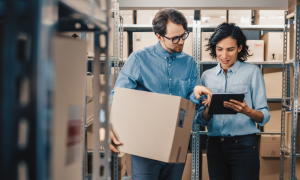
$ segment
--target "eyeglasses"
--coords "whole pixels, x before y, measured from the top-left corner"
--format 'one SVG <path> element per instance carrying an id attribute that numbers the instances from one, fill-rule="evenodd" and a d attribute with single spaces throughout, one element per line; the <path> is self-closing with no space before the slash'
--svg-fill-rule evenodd
<path id="1" fill-rule="evenodd" d="M 186 31 L 183 35 L 179 36 L 177 36 L 171 39 L 163 35 L 163 37 L 164 37 L 169 40 L 172 41 L 173 44 L 178 44 L 180 40 L 180 39 L 184 40 L 188 38 L 190 32 L 188 31 Z"/>

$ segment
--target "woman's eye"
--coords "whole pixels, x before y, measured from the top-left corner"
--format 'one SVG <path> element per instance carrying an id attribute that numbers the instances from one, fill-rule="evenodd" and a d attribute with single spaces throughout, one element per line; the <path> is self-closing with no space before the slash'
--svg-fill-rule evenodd
<path id="1" fill-rule="evenodd" d="M 222 49 L 217 49 L 218 51 L 222 51 Z"/>
<path id="2" fill-rule="evenodd" d="M 231 49 L 229 50 L 227 51 L 234 51 Z"/>

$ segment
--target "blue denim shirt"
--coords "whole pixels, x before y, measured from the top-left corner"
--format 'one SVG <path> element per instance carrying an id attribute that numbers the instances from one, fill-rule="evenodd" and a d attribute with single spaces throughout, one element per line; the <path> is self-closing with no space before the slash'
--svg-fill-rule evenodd
<path id="1" fill-rule="evenodd" d="M 193 58 L 184 52 L 171 54 L 162 47 L 159 41 L 156 44 L 131 53 L 131 54 L 124 65 L 118 77 L 113 90 L 111 93 L 111 103 L 113 98 L 114 92 L 116 87 L 126 88 L 152 92 L 183 97 L 197 104 L 200 102 L 197 100 L 193 92 L 195 86 L 199 85 L 200 81 L 198 75 L 198 70 L 195 62 Z"/>
<path id="2" fill-rule="evenodd" d="M 256 123 L 261 126 L 265 125 L 269 121 L 270 117 L 269 109 L 267 105 L 267 100 L 266 96 L 264 80 L 262 75 L 261 70 L 258 66 L 244 62 L 237 61 L 228 71 L 226 76 L 224 71 L 221 67 L 220 63 L 215 67 L 204 72 L 201 78 L 200 84 L 206 87 L 211 89 L 213 93 L 245 93 L 245 100 L 248 106 L 251 108 L 262 112 L 264 116 L 262 123 Z M 208 136 L 228 136 L 245 135 L 252 134 L 260 132 L 256 126 L 255 121 L 249 117 L 243 114 L 239 113 L 236 115 L 213 115 L 209 122 L 205 121 L 202 117 L 202 114 L 206 107 L 202 106 L 198 111 L 195 119 L 195 123 L 201 124 L 203 126 L 207 126 L 208 132 Z"/>

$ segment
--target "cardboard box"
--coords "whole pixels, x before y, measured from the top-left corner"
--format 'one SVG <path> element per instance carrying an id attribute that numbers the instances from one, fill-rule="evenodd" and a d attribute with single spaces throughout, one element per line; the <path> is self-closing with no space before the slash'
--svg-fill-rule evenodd
<path id="1" fill-rule="evenodd" d="M 133 10 L 122 10 L 123 12 L 123 17 L 122 15 L 123 19 L 123 24 L 133 24 L 133 20 L 134 18 L 133 14 Z"/>
<path id="2" fill-rule="evenodd" d="M 254 24 L 257 25 L 284 25 L 285 22 L 284 21 L 285 11 L 283 10 L 255 10 L 254 13 L 255 18 L 254 19 Z"/>
<path id="3" fill-rule="evenodd" d="M 280 152 L 281 152 L 280 148 L 280 144 L 281 136 L 279 135 L 261 135 L 260 141 L 259 152 L 260 156 L 263 157 L 280 157 Z"/>
<path id="4" fill-rule="evenodd" d="M 213 60 L 209 53 L 210 53 L 210 51 L 206 51 L 207 47 L 205 46 L 209 43 L 209 39 L 213 33 L 214 32 L 202 32 L 201 45 L 201 61 L 213 61 Z"/>
<path id="5" fill-rule="evenodd" d="M 54 85 L 55 89 L 53 95 L 53 118 L 50 135 L 51 135 L 51 168 L 51 177 L 55 180 L 67 179 L 78 180 L 82 179 L 83 155 L 83 124 L 83 118 L 85 91 L 86 61 L 82 61 L 86 58 L 86 47 L 87 45 L 85 41 L 81 41 L 71 38 L 55 36 L 52 42 L 52 52 L 55 71 L 55 76 Z"/>
<path id="6" fill-rule="evenodd" d="M 159 10 L 137 10 L 137 18 L 136 24 L 148 24 L 152 25 L 152 22 L 155 16 Z M 194 10 L 178 10 L 184 15 L 186 19 L 188 24 L 192 25 L 194 20 Z"/>
<path id="7" fill-rule="evenodd" d="M 188 152 L 187 157 L 184 170 L 182 177 L 182 179 L 180 180 L 191 180 L 191 174 L 192 170 L 191 172 L 192 166 L 192 153 L 189 153 Z"/>
<path id="8" fill-rule="evenodd" d="M 209 180 L 209 175 L 208 171 L 207 158 L 206 150 L 203 150 L 202 153 L 202 180 Z"/>
<path id="9" fill-rule="evenodd" d="M 185 99 L 178 96 L 167 95 L 142 91 L 116 87 L 111 112 L 111 126 L 117 138 L 123 145 L 119 146 L 120 153 L 122 152 L 160 161 L 171 163 L 185 163 L 189 140 L 192 127 L 195 108 L 195 104 Z"/>
<path id="10" fill-rule="evenodd" d="M 253 55 L 249 57 L 247 61 L 248 62 L 254 61 L 256 62 L 260 62 L 264 61 L 264 41 L 262 40 L 247 40 L 247 44 L 249 47 L 250 54 L 251 54 Z"/>
<path id="11" fill-rule="evenodd" d="M 252 11 L 250 10 L 228 10 L 228 22 L 231 23 L 235 23 L 237 25 L 251 25 L 252 23 L 251 24 L 252 18 Z"/>
<path id="12" fill-rule="evenodd" d="M 121 179 L 125 176 L 126 172 L 126 157 L 127 157 L 125 153 L 122 153 L 118 154 L 118 180 L 123 180 Z M 114 175 L 113 170 L 114 166 L 113 168 L 114 159 L 112 159 L 111 168 L 111 180 L 114 180 Z"/>
<path id="13" fill-rule="evenodd" d="M 262 180 L 270 180 L 279 179 L 280 175 L 280 158 L 276 157 L 268 157 L 270 158 L 264 157 L 260 157 L 260 170 L 259 179 Z M 284 160 L 284 179 L 289 179 L 290 169 L 290 159 L 289 157 L 285 157 Z"/>
<path id="14" fill-rule="evenodd" d="M 268 103 L 269 111 L 271 115 L 270 121 L 266 123 L 263 127 L 263 132 L 281 132 L 281 112 L 282 104 L 280 103 Z"/>
<path id="15" fill-rule="evenodd" d="M 295 6 L 299 6 L 300 4 L 300 0 L 288 0 L 288 12 L 289 14 L 295 12 Z"/>
<path id="16" fill-rule="evenodd" d="M 200 10 L 201 24 L 204 25 L 216 25 L 223 24 L 221 23 L 227 22 L 227 10 Z"/>
<path id="17" fill-rule="evenodd" d="M 263 68 L 263 75 L 265 83 L 266 94 L 268 98 L 282 98 L 282 68 Z"/>
<path id="18" fill-rule="evenodd" d="M 292 120 L 292 112 L 286 112 L 285 127 L 285 135 L 286 133 L 285 140 L 285 147 L 289 150 L 291 150 L 291 139 L 293 123 Z M 299 124 L 300 120 L 299 122 L 300 117 L 299 116 L 300 114 L 298 113 L 298 118 L 297 129 L 296 142 L 297 140 L 296 147 L 296 153 L 300 153 L 300 126 Z"/>
<path id="19" fill-rule="evenodd" d="M 267 61 L 283 61 L 283 40 L 284 36 L 283 32 L 269 32 L 260 37 L 262 38 L 260 39 L 264 41 L 264 51 L 265 49 L 264 60 Z M 287 38 L 287 60 L 289 60 L 289 38 Z"/>
<path id="20" fill-rule="evenodd" d="M 158 40 L 156 36 L 153 32 L 133 32 L 133 51 L 139 50 L 149 46 L 154 45 L 158 42 Z M 191 32 L 190 31 L 189 36 L 185 41 L 183 48 L 183 51 L 191 56 L 193 56 L 193 33 Z"/>

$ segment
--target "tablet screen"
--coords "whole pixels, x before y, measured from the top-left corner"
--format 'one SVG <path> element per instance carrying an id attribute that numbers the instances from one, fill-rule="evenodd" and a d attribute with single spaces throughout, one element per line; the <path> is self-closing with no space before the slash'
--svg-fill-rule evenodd
<path id="1" fill-rule="evenodd" d="M 244 94 L 242 93 L 224 93 L 222 94 L 213 94 L 208 114 L 210 115 L 225 114 L 237 114 L 237 112 L 229 108 L 224 107 L 224 101 L 228 101 L 228 103 L 230 99 L 236 100 L 240 102 L 243 102 L 244 98 Z"/>

